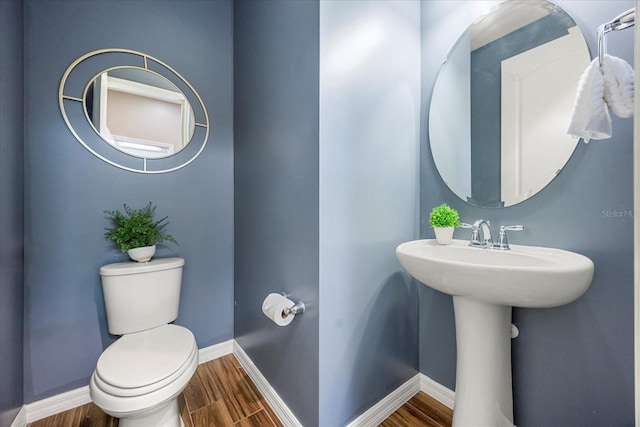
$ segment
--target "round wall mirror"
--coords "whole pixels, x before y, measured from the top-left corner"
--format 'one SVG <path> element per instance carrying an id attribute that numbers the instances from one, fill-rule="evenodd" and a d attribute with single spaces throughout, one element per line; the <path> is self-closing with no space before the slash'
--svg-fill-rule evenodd
<path id="1" fill-rule="evenodd" d="M 163 173 L 180 169 L 195 160 L 205 148 L 209 133 L 209 119 L 201 98 L 187 80 L 165 63 L 149 55 L 126 49 L 104 49 L 87 53 L 72 63 L 63 74 L 59 89 L 59 103 L 62 116 L 73 135 L 87 150 L 102 160 L 121 169 L 143 173 Z"/>
<path id="2" fill-rule="evenodd" d="M 514 1 L 502 2 L 467 29 L 453 47 L 439 73 L 434 87 L 429 114 L 429 140 L 437 170 L 448 187 L 460 198 L 474 205 L 486 207 L 508 207 L 524 201 L 540 191 L 558 175 L 574 151 L 578 141 L 566 133 L 571 117 L 577 85 L 581 74 L 590 62 L 587 44 L 579 28 L 569 15 L 556 5 L 543 0 Z"/>

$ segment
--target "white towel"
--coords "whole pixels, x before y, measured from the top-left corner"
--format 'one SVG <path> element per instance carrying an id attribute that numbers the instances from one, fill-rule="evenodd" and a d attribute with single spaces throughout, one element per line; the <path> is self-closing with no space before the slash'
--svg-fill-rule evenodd
<path id="1" fill-rule="evenodd" d="M 571 121 L 567 133 L 583 140 L 586 144 L 591 139 L 603 139 L 610 138 L 612 133 L 611 119 L 609 113 L 607 105 L 604 99 L 604 80 L 602 72 L 597 58 L 590 63 L 581 76 L 578 85 L 577 92 Z"/>
<path id="2" fill-rule="evenodd" d="M 633 68 L 623 59 L 605 54 L 603 58 L 603 66 L 602 68 L 604 80 L 604 98 L 612 112 L 617 116 L 621 118 L 628 118 L 633 116 L 634 110 L 634 82 L 635 74 Z"/>

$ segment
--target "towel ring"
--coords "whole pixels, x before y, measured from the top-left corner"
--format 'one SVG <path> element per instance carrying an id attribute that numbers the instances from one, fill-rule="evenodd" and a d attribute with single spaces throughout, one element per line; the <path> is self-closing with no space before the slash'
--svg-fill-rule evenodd
<path id="1" fill-rule="evenodd" d="M 606 54 L 606 37 L 605 24 L 598 26 L 598 54 L 599 66 L 602 67 L 603 63 L 604 54 Z"/>
<path id="2" fill-rule="evenodd" d="M 598 28 L 598 55 L 599 65 L 603 66 L 603 58 L 606 53 L 606 33 L 613 31 L 619 31 L 634 26 L 635 22 L 635 7 L 622 13 L 609 22 L 601 25 Z"/>

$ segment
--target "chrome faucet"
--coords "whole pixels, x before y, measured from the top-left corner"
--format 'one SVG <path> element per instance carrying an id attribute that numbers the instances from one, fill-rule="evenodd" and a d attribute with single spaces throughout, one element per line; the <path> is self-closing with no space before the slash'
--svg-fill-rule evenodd
<path id="1" fill-rule="evenodd" d="M 508 243 L 506 231 L 520 231 L 524 229 L 524 226 L 520 225 L 506 226 L 500 226 L 500 230 L 498 242 L 494 243 L 492 239 L 490 224 L 490 221 L 482 219 L 477 219 L 472 225 L 463 223 L 461 227 L 471 229 L 471 234 L 469 246 L 492 249 L 503 250 L 509 250 L 510 248 Z"/>
<path id="2" fill-rule="evenodd" d="M 480 247 L 484 247 L 491 248 L 493 245 L 490 226 L 490 221 L 482 219 L 478 219 L 471 226 L 472 230 L 470 242 L 469 246 Z"/>

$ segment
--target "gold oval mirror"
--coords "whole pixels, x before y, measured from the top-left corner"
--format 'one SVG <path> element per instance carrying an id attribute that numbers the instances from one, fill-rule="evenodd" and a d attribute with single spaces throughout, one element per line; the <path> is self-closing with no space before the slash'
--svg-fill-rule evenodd
<path id="1" fill-rule="evenodd" d="M 209 133 L 209 121 L 206 109 L 200 97 L 190 83 L 168 65 L 152 56 L 128 49 L 102 49 L 85 54 L 74 61 L 63 74 L 59 89 L 59 107 L 65 122 L 76 139 L 92 154 L 111 165 L 129 171 L 149 174 L 170 172 L 182 168 L 194 161 L 205 148 Z"/>

